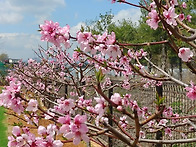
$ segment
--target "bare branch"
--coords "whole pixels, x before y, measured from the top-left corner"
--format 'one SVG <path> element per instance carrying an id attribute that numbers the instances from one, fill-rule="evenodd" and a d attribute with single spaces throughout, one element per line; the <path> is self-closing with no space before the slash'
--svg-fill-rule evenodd
<path id="1" fill-rule="evenodd" d="M 170 75 L 166 72 L 154 64 L 146 57 L 144 57 L 146 61 L 148 61 L 151 65 L 162 73 L 167 77 L 176 83 L 185 87 L 189 86 L 188 85 L 177 79 Z"/>

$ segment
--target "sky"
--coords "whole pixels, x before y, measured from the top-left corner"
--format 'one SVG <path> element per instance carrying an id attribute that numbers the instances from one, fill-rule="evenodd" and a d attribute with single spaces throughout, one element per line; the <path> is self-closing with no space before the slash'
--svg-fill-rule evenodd
<path id="1" fill-rule="evenodd" d="M 33 52 L 38 50 L 39 46 L 46 48 L 46 42 L 40 41 L 39 25 L 44 23 L 44 20 L 51 20 L 55 22 L 59 22 L 61 28 L 67 24 L 70 26 L 72 36 L 75 36 L 75 34 L 85 22 L 89 21 L 94 20 L 99 17 L 99 15 L 111 11 L 114 16 L 114 21 L 116 22 L 123 19 L 131 19 L 134 23 L 138 21 L 141 14 L 140 9 L 124 4 L 114 3 L 116 4 L 111 4 L 111 0 L 48 0 L 0 0 L 0 53 L 6 53 L 10 58 L 15 59 L 21 59 L 26 60 L 30 58 L 35 58 L 36 54 Z M 131 0 L 131 2 L 137 4 L 138 0 Z"/>

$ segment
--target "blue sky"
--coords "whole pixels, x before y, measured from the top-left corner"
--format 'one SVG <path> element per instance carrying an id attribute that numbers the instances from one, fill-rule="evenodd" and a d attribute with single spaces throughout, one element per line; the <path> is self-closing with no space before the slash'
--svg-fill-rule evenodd
<path id="1" fill-rule="evenodd" d="M 116 3 L 111 5 L 111 1 L 107 0 L 0 0 L 0 53 L 7 53 L 10 58 L 23 59 L 33 58 L 36 56 L 32 50 L 37 50 L 39 44 L 45 48 L 46 43 L 40 41 L 40 35 L 38 31 L 38 25 L 44 22 L 44 20 L 51 20 L 59 22 L 62 27 L 67 24 L 70 24 L 72 36 L 79 29 L 82 24 L 83 26 L 85 21 L 94 20 L 99 16 L 100 13 L 104 14 L 111 10 L 114 15 L 114 21 L 120 20 L 124 18 L 130 18 L 133 22 L 137 22 L 139 18 L 140 14 L 140 10 L 136 8 L 123 4 Z M 131 2 L 137 4 L 137 0 L 131 0 Z"/>

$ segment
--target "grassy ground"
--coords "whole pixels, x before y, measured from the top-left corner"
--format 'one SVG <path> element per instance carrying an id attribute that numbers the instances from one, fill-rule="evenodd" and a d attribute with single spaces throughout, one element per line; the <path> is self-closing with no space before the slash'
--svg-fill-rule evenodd
<path id="1" fill-rule="evenodd" d="M 7 135 L 6 130 L 7 132 L 7 126 L 6 128 L 4 121 L 5 123 L 5 118 L 6 118 L 4 114 L 4 108 L 0 107 L 0 147 L 6 147 L 7 146 L 8 138 L 7 140 Z"/>

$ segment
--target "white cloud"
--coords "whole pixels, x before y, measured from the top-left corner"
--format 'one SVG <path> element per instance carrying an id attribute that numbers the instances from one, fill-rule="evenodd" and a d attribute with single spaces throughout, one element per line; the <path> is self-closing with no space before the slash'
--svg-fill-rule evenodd
<path id="1" fill-rule="evenodd" d="M 15 23 L 20 22 L 23 18 L 25 14 L 33 15 L 33 17 L 35 17 L 38 23 L 44 19 L 48 18 L 55 9 L 60 6 L 65 6 L 65 1 L 63 0 L 1 0 L 0 3 L 0 23 L 5 24 Z"/>
<path id="2" fill-rule="evenodd" d="M 81 26 L 85 26 L 87 25 L 83 22 L 79 22 L 76 26 L 71 27 L 70 30 L 71 35 L 75 36 L 77 32 L 81 29 Z"/>
<path id="3" fill-rule="evenodd" d="M 5 14 L 0 14 L 0 23 L 3 24 L 14 24 L 20 22 L 23 18 L 23 16 L 19 14 L 15 13 L 3 13 Z"/>
<path id="4" fill-rule="evenodd" d="M 21 59 L 27 60 L 28 58 L 32 58 L 37 57 L 33 50 L 38 51 L 39 45 L 40 45 L 44 48 L 46 48 L 47 44 L 48 43 L 40 41 L 40 39 L 41 35 L 37 34 L 38 35 L 33 34 L 19 33 L 0 33 L 0 54 L 3 53 L 7 53 L 10 58 Z M 85 23 L 81 22 L 75 26 L 71 27 L 70 32 L 73 36 L 76 36 L 76 33 L 80 30 L 81 26 L 85 26 Z M 72 42 L 72 47 L 74 50 L 77 45 L 75 42 Z M 72 52 L 71 49 L 70 52 Z"/>
<path id="5" fill-rule="evenodd" d="M 117 15 L 114 16 L 113 21 L 117 23 L 119 22 L 117 21 L 122 21 L 123 19 L 127 19 L 125 20 L 130 19 L 131 19 L 132 22 L 138 24 L 138 20 L 140 19 L 141 14 L 140 9 L 136 8 L 132 8 L 128 9 L 119 11 Z"/>
<path id="6" fill-rule="evenodd" d="M 9 57 L 19 59 L 23 59 L 25 60 L 29 58 L 36 57 L 36 56 L 33 50 L 37 51 L 38 50 L 38 46 L 40 45 L 44 47 L 46 47 L 46 42 L 44 42 L 40 41 L 40 36 L 38 35 L 27 34 L 21 33 L 2 33 L 4 34 L 0 34 L 0 45 L 1 43 L 0 49 L 0 53 L 4 53 L 8 54 Z"/>

